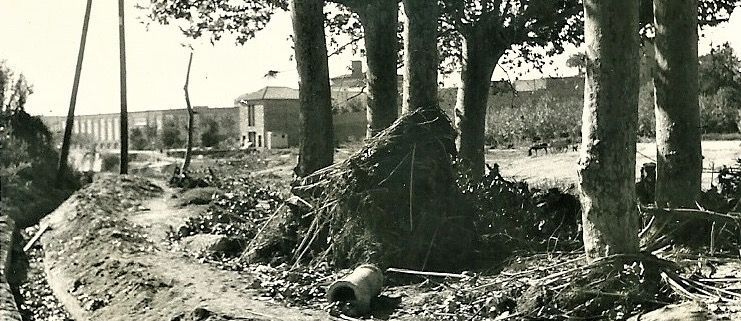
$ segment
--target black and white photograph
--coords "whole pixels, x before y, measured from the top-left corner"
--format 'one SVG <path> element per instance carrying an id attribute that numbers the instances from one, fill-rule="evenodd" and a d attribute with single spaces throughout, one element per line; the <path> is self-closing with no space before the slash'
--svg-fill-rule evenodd
<path id="1" fill-rule="evenodd" d="M 741 0 L 0 0 L 0 321 L 354 321 L 377 320 L 423 321 L 586 320 L 672 321 L 741 320 Z"/>

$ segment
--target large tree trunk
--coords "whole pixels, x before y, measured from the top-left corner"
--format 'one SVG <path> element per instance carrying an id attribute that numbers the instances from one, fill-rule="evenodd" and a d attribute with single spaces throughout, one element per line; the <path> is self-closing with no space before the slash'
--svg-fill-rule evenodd
<path id="1" fill-rule="evenodd" d="M 396 34 L 398 19 L 398 0 L 378 0 L 368 1 L 362 0 L 351 8 L 357 12 L 363 25 L 365 46 L 368 69 L 368 99 L 367 118 L 368 124 L 366 136 L 370 138 L 393 123 L 398 116 L 398 100 L 397 61 L 398 47 Z"/>
<path id="2" fill-rule="evenodd" d="M 407 112 L 419 108 L 427 109 L 438 108 L 437 83 L 438 52 L 437 47 L 437 29 L 439 13 L 439 7 L 435 1 L 421 0 L 402 0 L 407 18 L 404 22 L 404 68 L 402 112 Z"/>
<path id="3" fill-rule="evenodd" d="M 183 87 L 187 111 L 188 113 L 188 125 L 187 142 L 186 149 L 183 166 L 182 165 L 181 173 L 185 174 L 188 170 L 191 162 L 193 142 L 194 128 L 194 113 L 190 102 L 189 95 L 189 77 L 192 63 L 193 53 L 191 52 L 189 56 L 189 60 L 186 75 L 186 79 Z"/>
<path id="4" fill-rule="evenodd" d="M 71 143 L 71 138 L 74 121 L 75 108 L 84 54 L 91 10 L 92 0 L 88 0 L 86 6 L 81 35 L 81 39 L 79 48 L 72 90 L 65 128 L 60 155 L 56 180 L 59 185 L 61 181 L 68 169 L 68 160 Z M 0 105 L 2 105 L 2 101 L 0 101 Z"/>
<path id="5" fill-rule="evenodd" d="M 461 77 L 461 84 L 458 90 L 455 111 L 455 123 L 459 134 L 457 138 L 458 156 L 465 172 L 472 178 L 478 178 L 483 176 L 485 163 L 484 154 L 486 114 L 492 75 L 498 61 L 505 49 L 499 48 L 485 38 L 492 37 L 477 29 L 474 33 L 464 36 L 463 57 Z"/>
<path id="6" fill-rule="evenodd" d="M 656 69 L 654 75 L 656 126 L 657 165 L 656 202 L 661 207 L 685 207 L 694 206 L 696 198 L 701 188 L 702 159 L 699 104 L 698 97 L 698 67 L 697 0 L 654 0 L 654 12 L 656 31 L 655 43 L 656 51 Z"/>
<path id="7" fill-rule="evenodd" d="M 118 0 L 119 20 L 119 34 L 120 56 L 120 117 L 121 121 L 120 128 L 120 139 L 121 143 L 120 148 L 120 174 L 128 174 L 128 124 L 127 101 L 126 72 L 125 34 L 124 17 L 124 0 Z"/>
<path id="8" fill-rule="evenodd" d="M 583 235 L 587 257 L 591 260 L 619 253 L 636 253 L 639 248 L 638 236 L 639 222 L 636 205 L 635 190 L 636 135 L 639 82 L 639 65 L 638 0 L 609 1 L 584 0 L 585 12 L 586 72 L 580 165 L 579 170 L 580 190 L 583 218 Z"/>
<path id="9" fill-rule="evenodd" d="M 324 28 L 323 0 L 292 0 L 291 7 L 294 33 L 295 53 L 299 78 L 299 95 L 301 128 L 300 151 L 298 163 L 295 169 L 295 173 L 302 177 L 333 163 L 334 149 L 334 141 L 326 43 Z"/>

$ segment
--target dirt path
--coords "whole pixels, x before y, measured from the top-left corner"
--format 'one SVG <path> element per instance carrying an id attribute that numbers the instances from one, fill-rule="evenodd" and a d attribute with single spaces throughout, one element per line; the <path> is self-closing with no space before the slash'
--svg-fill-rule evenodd
<path id="1" fill-rule="evenodd" d="M 44 247 L 48 250 L 45 263 L 52 288 L 77 321 L 94 320 L 244 320 L 325 320 L 330 317 L 321 311 L 306 311 L 277 305 L 257 300 L 258 294 L 250 277 L 232 272 L 214 269 L 172 249 L 166 238 L 168 230 L 179 227 L 189 217 L 196 215 L 205 207 L 180 208 L 171 196 L 176 192 L 168 187 L 160 196 L 141 202 L 134 211 L 109 214 L 117 220 L 113 226 L 105 227 L 111 220 L 86 219 L 81 211 L 79 202 L 73 199 L 53 214 L 51 220 L 52 229 L 43 237 Z M 71 234 L 72 229 L 90 229 L 85 233 L 78 233 L 69 240 L 63 238 Z M 165 184 L 158 182 L 160 188 Z"/>

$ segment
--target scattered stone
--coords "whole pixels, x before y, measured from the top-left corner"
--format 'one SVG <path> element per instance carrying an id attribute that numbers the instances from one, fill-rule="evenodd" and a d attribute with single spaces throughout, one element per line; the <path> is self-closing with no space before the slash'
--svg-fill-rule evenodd
<path id="1" fill-rule="evenodd" d="M 226 237 L 228 236 L 209 234 L 196 234 L 198 235 L 189 236 L 181 239 L 180 243 L 182 247 L 189 251 L 194 252 L 216 253 L 220 253 L 231 256 L 240 254 L 244 248 L 246 242 L 241 239 Z"/>

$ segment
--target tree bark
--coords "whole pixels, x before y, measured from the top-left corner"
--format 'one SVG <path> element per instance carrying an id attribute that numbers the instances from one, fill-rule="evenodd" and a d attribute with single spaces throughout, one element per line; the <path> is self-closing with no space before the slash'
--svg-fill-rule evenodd
<path id="1" fill-rule="evenodd" d="M 582 204 L 583 226 L 583 235 L 587 257 L 592 260 L 614 254 L 639 252 L 638 236 L 639 224 L 635 193 L 635 179 L 637 110 L 639 86 L 639 64 L 638 0 L 611 1 L 585 0 L 585 16 L 586 70 L 581 153 L 579 164 L 580 198 Z"/>
<path id="2" fill-rule="evenodd" d="M 189 77 L 192 63 L 193 53 L 191 52 L 189 56 L 189 60 L 186 75 L 186 79 L 183 87 L 187 111 L 188 113 L 188 132 L 186 150 L 184 158 L 184 162 L 182 168 L 181 173 L 185 174 L 189 168 L 191 161 L 191 156 L 193 144 L 194 118 L 194 112 L 193 112 L 189 97 Z"/>
<path id="3" fill-rule="evenodd" d="M 367 132 L 366 137 L 370 138 L 393 123 L 398 116 L 398 98 L 397 61 L 398 47 L 396 34 L 398 19 L 398 0 L 376 0 L 372 1 L 360 1 L 351 7 L 358 14 L 364 30 L 365 51 L 368 68 L 367 78 L 368 84 Z"/>
<path id="4" fill-rule="evenodd" d="M 295 53 L 299 78 L 299 94 L 301 133 L 299 161 L 294 171 L 298 176 L 302 177 L 333 163 L 334 149 L 334 141 L 326 43 L 324 28 L 323 0 L 292 0 L 291 7 L 294 33 Z"/>
<path id="5" fill-rule="evenodd" d="M 76 100 L 78 91 L 84 54 L 92 4 L 92 0 L 88 0 L 86 6 L 81 35 L 81 39 L 79 48 L 72 90 L 65 128 L 60 155 L 56 180 L 59 185 L 68 169 L 68 160 L 71 141 L 72 129 L 73 129 Z"/>
<path id="6" fill-rule="evenodd" d="M 656 51 L 656 69 L 654 75 L 655 99 L 657 163 L 656 202 L 659 207 L 694 207 L 697 196 L 701 189 L 702 158 L 699 103 L 698 98 L 698 39 L 697 0 L 654 0 L 654 12 L 656 31 L 655 43 Z"/>
<path id="7" fill-rule="evenodd" d="M 124 0 L 119 0 L 118 3 L 119 19 L 119 23 L 120 69 L 120 117 L 121 121 L 120 128 L 120 139 L 121 143 L 120 148 L 120 174 L 128 174 L 128 124 L 127 101 L 126 72 L 125 34 L 124 15 Z"/>
<path id="8" fill-rule="evenodd" d="M 437 46 L 437 31 L 439 12 L 439 7 L 435 1 L 421 0 L 402 0 L 407 18 L 404 22 L 404 68 L 402 112 L 406 113 L 417 108 L 428 109 L 438 108 L 437 85 L 437 73 L 439 61 Z"/>
<path id="9" fill-rule="evenodd" d="M 472 178 L 480 178 L 484 173 L 485 160 L 484 155 L 486 116 L 492 74 L 499 59 L 506 49 L 496 45 L 486 39 L 487 35 L 482 29 L 478 29 L 473 32 L 464 36 L 462 69 L 461 74 L 461 84 L 458 90 L 455 111 L 455 123 L 459 134 L 457 138 L 458 156 L 464 171 Z"/>

